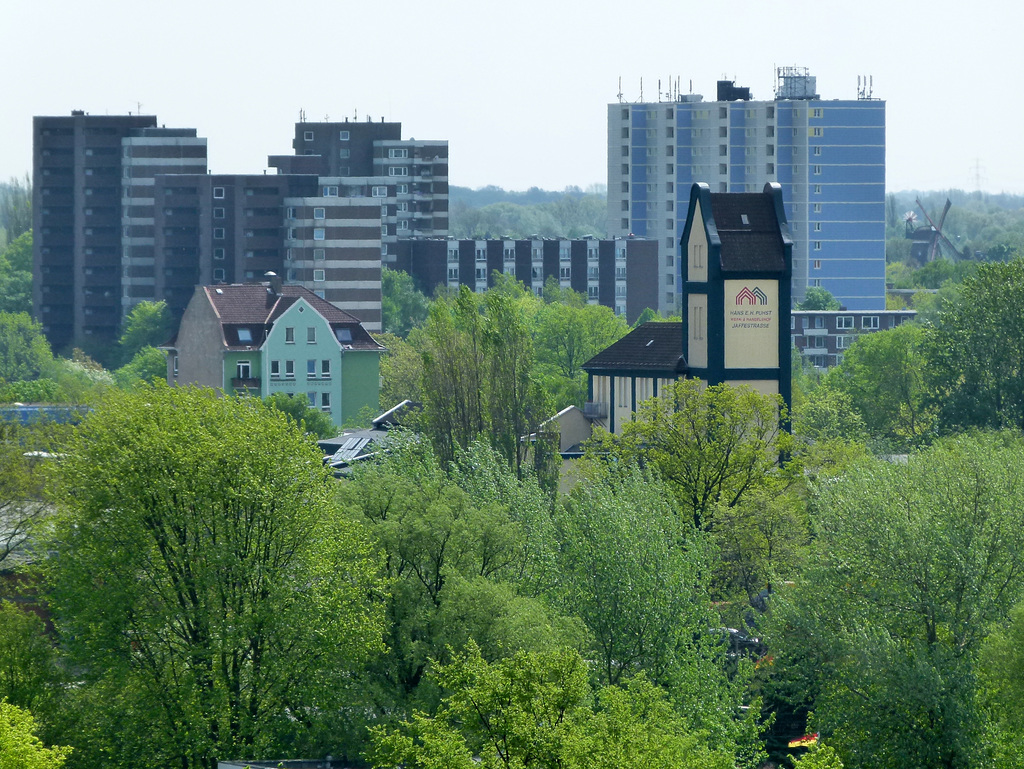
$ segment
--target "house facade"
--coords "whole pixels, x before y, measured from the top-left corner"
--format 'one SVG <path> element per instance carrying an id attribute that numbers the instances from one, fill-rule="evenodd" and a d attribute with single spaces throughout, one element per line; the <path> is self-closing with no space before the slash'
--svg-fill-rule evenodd
<path id="1" fill-rule="evenodd" d="M 218 388 L 228 394 L 245 394 L 263 397 L 280 392 L 307 399 L 312 406 L 330 415 L 338 427 L 367 407 L 375 413 L 379 407 L 379 356 L 384 350 L 363 327 L 358 319 L 300 286 L 282 286 L 274 275 L 270 283 L 199 286 L 186 308 L 175 339 L 163 347 L 168 353 L 168 384 L 175 385 L 193 384 Z"/>

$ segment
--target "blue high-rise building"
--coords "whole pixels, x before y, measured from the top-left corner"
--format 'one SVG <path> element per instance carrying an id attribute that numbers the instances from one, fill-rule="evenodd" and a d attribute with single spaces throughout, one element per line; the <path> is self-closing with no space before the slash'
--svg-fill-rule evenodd
<path id="1" fill-rule="evenodd" d="M 718 83 L 717 101 L 705 101 L 699 94 L 663 94 L 658 102 L 615 103 L 608 106 L 608 224 L 610 236 L 632 235 L 657 239 L 660 246 L 659 311 L 677 313 L 681 277 L 678 253 L 692 182 L 706 182 L 713 192 L 760 192 L 767 181 L 781 184 L 786 215 L 794 241 L 792 301 L 800 302 L 809 286 L 825 287 L 849 310 L 885 309 L 885 101 L 874 99 L 865 85 L 854 100 L 821 100 L 816 92 L 816 81 L 804 68 L 779 68 L 774 100 L 752 101 L 749 90 L 724 80 Z"/>

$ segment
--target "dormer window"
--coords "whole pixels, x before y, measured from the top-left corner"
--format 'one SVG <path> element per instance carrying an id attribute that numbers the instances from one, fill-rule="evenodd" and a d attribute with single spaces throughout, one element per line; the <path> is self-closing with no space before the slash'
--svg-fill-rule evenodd
<path id="1" fill-rule="evenodd" d="M 247 328 L 240 328 L 237 332 L 238 338 L 240 343 L 245 343 L 247 344 L 252 343 L 253 339 L 251 329 Z"/>
<path id="2" fill-rule="evenodd" d="M 750 222 L 749 223 L 749 218 L 747 214 L 741 214 L 741 223 L 745 226 L 749 226 Z"/>
<path id="3" fill-rule="evenodd" d="M 340 343 L 351 343 L 353 339 L 351 329 L 347 328 L 338 328 L 336 331 L 336 337 Z"/>

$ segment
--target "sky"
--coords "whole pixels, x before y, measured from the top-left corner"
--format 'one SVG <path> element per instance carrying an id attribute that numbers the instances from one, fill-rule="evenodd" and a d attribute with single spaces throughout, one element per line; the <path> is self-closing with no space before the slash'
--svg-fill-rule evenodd
<path id="1" fill-rule="evenodd" d="M 269 154 L 290 154 L 294 125 L 303 110 L 307 120 L 384 119 L 403 123 L 403 138 L 449 140 L 450 184 L 475 188 L 491 184 L 518 191 L 533 186 L 554 190 L 607 183 L 607 104 L 624 101 L 652 100 L 678 77 L 682 90 L 714 100 L 717 79 L 733 79 L 759 99 L 773 98 L 776 66 L 808 67 L 823 99 L 856 99 L 858 76 L 871 76 L 874 96 L 887 102 L 887 187 L 888 191 L 958 189 L 1024 193 L 1024 99 L 1017 94 L 1024 61 L 1020 32 L 1024 7 L 1002 0 L 907 2 L 900 0 L 862 0 L 852 3 L 823 0 L 648 0 L 567 2 L 556 0 L 359 0 L 171 0 L 162 4 L 135 0 L 0 0 L 0 47 L 8 64 L 0 106 L 0 180 L 31 172 L 31 120 L 34 115 L 68 115 L 73 108 L 96 114 L 151 113 L 169 127 L 193 127 L 208 140 L 209 166 L 213 173 L 260 173 Z"/>

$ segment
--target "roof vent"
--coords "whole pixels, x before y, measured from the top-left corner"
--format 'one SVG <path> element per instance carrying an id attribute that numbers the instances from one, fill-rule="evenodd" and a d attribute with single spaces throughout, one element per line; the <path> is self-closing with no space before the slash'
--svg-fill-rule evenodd
<path id="1" fill-rule="evenodd" d="M 746 214 L 741 214 L 741 221 L 743 225 L 748 226 L 750 224 L 748 215 Z"/>
<path id="2" fill-rule="evenodd" d="M 216 288 L 215 291 L 218 294 L 223 294 L 223 293 L 222 289 L 218 288 Z"/>

